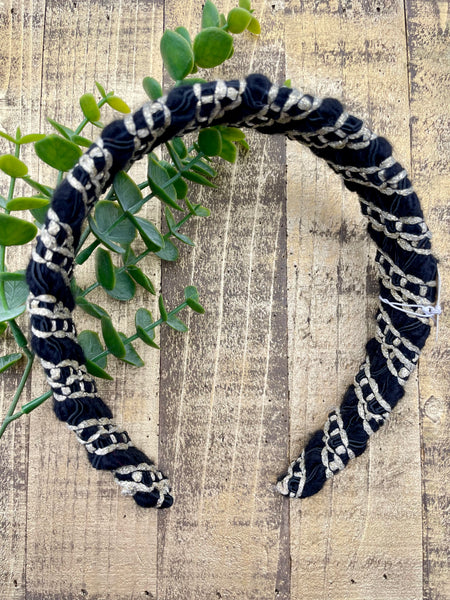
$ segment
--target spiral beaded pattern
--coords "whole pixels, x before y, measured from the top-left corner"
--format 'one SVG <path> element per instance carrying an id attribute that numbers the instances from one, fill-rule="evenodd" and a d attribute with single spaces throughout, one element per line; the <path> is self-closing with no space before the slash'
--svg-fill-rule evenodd
<path id="1" fill-rule="evenodd" d="M 430 330 L 428 309 L 436 302 L 437 263 L 431 252 L 430 233 L 424 221 L 419 201 L 403 168 L 393 157 L 390 143 L 372 132 L 360 119 L 348 114 L 337 100 L 316 98 L 293 89 L 275 86 L 263 75 L 251 75 L 244 80 L 221 81 L 176 88 L 158 101 L 148 103 L 136 112 L 110 124 L 55 191 L 51 206 L 27 270 L 29 289 L 28 308 L 31 319 L 31 343 L 42 364 L 53 392 L 55 414 L 71 428 L 85 448 L 94 468 L 112 470 L 124 494 L 131 495 L 139 505 L 163 508 L 173 504 L 168 481 L 147 456 L 133 446 L 128 434 L 113 423 L 111 411 L 99 397 L 94 379 L 87 372 L 83 352 L 77 340 L 72 314 L 75 304 L 70 289 L 75 253 L 84 219 L 118 172 L 169 139 L 215 124 L 252 128 L 267 134 L 281 133 L 306 145 L 342 177 L 347 188 L 359 195 L 362 211 L 368 220 L 368 230 L 378 247 L 376 258 L 379 270 L 381 298 L 411 306 L 407 313 L 380 301 L 376 317 L 376 335 L 366 346 L 367 354 L 340 407 L 330 413 L 324 428 L 313 435 L 298 459 L 293 462 L 276 487 L 282 494 L 292 497 L 306 497 L 318 492 L 327 480 L 365 450 L 368 439 L 385 421 L 404 392 L 404 385 L 415 367 Z"/>

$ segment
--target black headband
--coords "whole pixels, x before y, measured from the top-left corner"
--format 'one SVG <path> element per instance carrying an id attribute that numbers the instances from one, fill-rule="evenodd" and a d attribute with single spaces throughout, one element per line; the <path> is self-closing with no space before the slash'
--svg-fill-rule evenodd
<path id="1" fill-rule="evenodd" d="M 281 133 L 306 145 L 342 177 L 347 188 L 358 193 L 362 211 L 368 220 L 368 231 L 378 247 L 376 258 L 380 279 L 380 301 L 376 317 L 376 336 L 367 343 L 365 359 L 345 395 L 340 408 L 331 412 L 323 429 L 314 433 L 299 458 L 290 465 L 288 473 L 278 481 L 277 490 L 290 497 L 307 497 L 319 491 L 324 482 L 365 450 L 368 439 L 385 421 L 404 392 L 404 385 L 415 367 L 430 330 L 429 319 L 439 312 L 437 301 L 437 262 L 431 253 L 430 233 L 424 221 L 419 201 L 403 168 L 392 156 L 392 148 L 387 140 L 372 133 L 361 120 L 347 113 L 339 101 L 330 98 L 320 99 L 287 87 L 274 85 L 264 76 L 254 74 L 244 80 L 220 81 L 175 88 L 168 95 L 105 127 L 100 137 L 89 149 L 56 190 L 27 271 L 29 289 L 28 308 L 31 317 L 32 347 L 40 358 L 53 392 L 55 413 L 59 419 L 66 422 L 86 449 L 91 463 L 97 469 L 113 470 L 117 484 L 141 506 L 169 507 L 172 503 L 168 481 L 147 456 L 133 446 L 127 433 L 114 424 L 111 411 L 99 397 L 94 379 L 87 373 L 85 356 L 77 340 L 72 314 L 75 304 L 70 289 L 75 253 L 84 219 L 118 172 L 171 138 L 212 125 L 250 127 L 267 134 Z"/>

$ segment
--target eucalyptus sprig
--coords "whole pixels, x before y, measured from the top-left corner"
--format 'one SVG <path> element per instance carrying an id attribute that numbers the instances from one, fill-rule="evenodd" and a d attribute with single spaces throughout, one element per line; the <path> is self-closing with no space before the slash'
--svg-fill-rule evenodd
<path id="1" fill-rule="evenodd" d="M 147 178 L 137 184 L 127 171 L 118 172 L 106 197 L 98 201 L 82 233 L 74 260 L 79 266 L 92 257 L 95 262 L 95 282 L 83 289 L 73 277 L 71 288 L 77 307 L 99 320 L 99 331 L 85 330 L 77 336 L 86 356 L 86 368 L 95 377 L 113 379 L 107 369 L 107 357 L 111 355 L 132 366 L 141 367 L 144 363 L 132 344 L 139 339 L 151 347 L 159 348 L 155 341 L 155 329 L 163 324 L 179 332 L 187 332 L 187 325 L 176 315 L 187 307 L 197 313 L 204 313 L 195 285 L 184 288 L 184 301 L 168 312 L 163 295 L 158 295 L 159 318 L 155 320 L 145 307 L 137 308 L 134 321 L 135 333 L 129 336 L 117 330 L 107 310 L 86 298 L 97 288 L 120 303 L 134 298 L 138 286 L 153 296 L 157 294 L 154 284 L 143 270 L 141 261 L 150 253 L 166 261 L 176 261 L 179 255 L 178 243 L 194 246 L 193 241 L 180 230 L 192 218 L 204 218 L 211 214 L 207 208 L 191 202 L 188 197 L 191 184 L 217 188 L 213 181 L 217 174 L 210 157 L 219 157 L 231 163 L 236 162 L 237 146 L 248 149 L 245 135 L 239 128 L 215 126 L 203 130 L 189 148 L 180 137 L 166 143 L 167 159 L 160 159 L 152 152 L 147 158 Z M 83 118 L 75 129 L 47 118 L 54 132 L 22 135 L 19 127 L 14 136 L 0 130 L 0 136 L 12 146 L 12 152 L 0 155 L 0 171 L 9 178 L 7 196 L 0 196 L 0 336 L 10 329 L 19 350 L 0 357 L 0 373 L 17 365 L 25 356 L 26 362 L 22 376 L 6 415 L 0 423 L 0 438 L 10 423 L 33 410 L 52 395 L 51 390 L 16 409 L 33 365 L 34 354 L 17 320 L 25 312 L 28 290 L 24 270 L 8 271 L 6 262 L 7 248 L 31 243 L 44 223 L 54 189 L 77 162 L 85 149 L 92 145 L 92 140 L 82 135 L 87 124 L 102 129 L 102 109 L 106 104 L 123 115 L 131 111 L 123 99 L 96 82 L 97 99 L 93 93 L 83 93 L 79 102 Z M 248 0 L 239 0 L 239 6 L 230 10 L 227 16 L 221 14 L 211 0 L 206 0 L 202 14 L 201 31 L 192 39 L 185 27 L 165 31 L 161 39 L 160 48 L 164 66 L 176 85 L 192 85 L 206 80 L 197 76 L 199 69 L 211 69 L 232 58 L 234 51 L 234 35 L 247 30 L 255 34 L 260 34 L 260 27 Z M 39 159 L 55 170 L 55 183 L 52 187 L 30 176 L 28 167 L 21 157 L 22 146 L 32 143 Z M 164 218 L 168 232 L 162 235 L 155 223 L 139 214 L 141 210 L 151 198 L 158 198 L 164 205 Z M 160 83 L 151 76 L 143 79 L 143 88 L 152 101 L 164 95 Z M 15 192 L 18 179 L 24 182 L 34 191 L 31 196 L 17 196 Z M 10 213 L 29 210 L 33 219 L 18 217 Z M 142 248 L 142 243 L 146 249 L 137 253 L 135 241 Z"/>

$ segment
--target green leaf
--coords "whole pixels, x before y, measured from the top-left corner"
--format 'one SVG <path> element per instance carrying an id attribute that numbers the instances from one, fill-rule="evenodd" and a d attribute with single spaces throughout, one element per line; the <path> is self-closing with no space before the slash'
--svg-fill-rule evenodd
<path id="1" fill-rule="evenodd" d="M 188 331 L 188 328 L 185 323 L 173 315 L 167 317 L 166 323 L 169 326 L 173 329 L 180 332 L 184 332 Z"/>
<path id="2" fill-rule="evenodd" d="M 143 199 L 142 193 L 130 176 L 123 171 L 119 171 L 116 175 L 113 183 L 114 191 L 124 212 L 131 210 L 133 206 L 134 206 L 142 201 Z"/>
<path id="3" fill-rule="evenodd" d="M 172 79 L 176 80 L 180 80 L 187 76 L 191 71 L 194 65 L 194 57 L 192 48 L 188 41 L 180 34 L 170 30 L 166 30 L 163 35 L 160 42 L 160 50 L 164 64 Z"/>
<path id="4" fill-rule="evenodd" d="M 18 271 L 14 272 L 0 272 L 0 281 L 21 281 L 25 282 L 26 280 L 25 272 L 23 271 Z"/>
<path id="5" fill-rule="evenodd" d="M 9 278 L 5 280 L 4 285 L 5 296 L 7 304 L 10 309 L 18 307 L 22 309 L 24 308 L 29 292 L 28 285 L 24 279 L 17 279 L 15 278 L 18 273 L 20 276 L 20 272 L 9 275 L 14 275 L 13 279 Z"/>
<path id="6" fill-rule="evenodd" d="M 196 312 L 202 314 L 206 311 L 205 310 L 202 305 L 198 302 L 198 292 L 196 286 L 187 286 L 184 291 L 185 300 L 189 307 Z"/>
<path id="7" fill-rule="evenodd" d="M 0 137 L 1 137 L 15 144 L 16 144 L 16 140 L 11 136 L 8 134 L 4 132 L 0 131 Z"/>
<path id="8" fill-rule="evenodd" d="M 123 301 L 127 301 L 133 298 L 136 292 L 136 286 L 133 280 L 126 271 L 120 271 L 117 269 L 115 269 L 116 279 L 116 283 L 115 287 L 111 290 L 105 290 L 108 295 L 117 300 Z"/>
<path id="9" fill-rule="evenodd" d="M 114 266 L 109 252 L 102 247 L 97 248 L 95 259 L 96 275 L 98 281 L 102 287 L 108 290 L 112 290 L 115 287 L 116 281 Z"/>
<path id="10" fill-rule="evenodd" d="M 173 234 L 173 232 L 176 228 L 176 223 L 172 214 L 169 208 L 165 206 L 165 215 L 166 221 L 169 229 Z"/>
<path id="11" fill-rule="evenodd" d="M 215 156 L 219 155 L 222 149 L 222 140 L 220 132 L 217 128 L 214 127 L 201 130 L 198 137 L 198 143 L 200 148 L 202 152 L 208 156 Z"/>
<path id="12" fill-rule="evenodd" d="M 50 205 L 50 200 L 47 198 L 32 196 L 34 197 L 20 197 L 14 198 L 8 202 L 6 207 L 9 211 L 22 210 L 34 209 L 39 208 Z"/>
<path id="13" fill-rule="evenodd" d="M 220 157 L 227 161 L 231 163 L 235 163 L 237 156 L 237 150 L 235 145 L 231 142 L 225 139 L 223 140 L 222 149 L 220 155 Z"/>
<path id="14" fill-rule="evenodd" d="M 105 316 L 108 317 L 108 313 L 100 306 L 94 303 L 89 302 L 85 297 L 81 296 L 77 296 L 75 299 L 76 304 L 85 312 L 90 315 L 98 319 L 100 319 Z"/>
<path id="15" fill-rule="evenodd" d="M 233 45 L 233 40 L 232 36 L 223 30 L 217 27 L 208 27 L 200 32 L 195 38 L 193 46 L 196 64 L 200 67 L 205 68 L 212 68 L 218 66 L 226 60 L 230 52 Z"/>
<path id="16" fill-rule="evenodd" d="M 15 364 L 20 361 L 23 355 L 20 353 L 13 353 L 0 357 L 0 373 L 4 372 L 5 371 Z"/>
<path id="17" fill-rule="evenodd" d="M 181 26 L 176 28 L 175 27 L 175 32 L 179 34 L 186 39 L 186 40 L 191 46 L 191 40 L 189 32 L 185 27 Z"/>
<path id="18" fill-rule="evenodd" d="M 148 182 L 153 193 L 161 200 L 173 208 L 181 211 L 182 209 L 176 202 L 177 197 L 175 187 L 171 184 L 166 184 L 170 179 L 168 172 L 161 166 L 159 162 L 149 155 L 148 160 Z"/>
<path id="19" fill-rule="evenodd" d="M 250 12 L 244 8 L 240 7 L 236 7 L 231 10 L 228 14 L 227 22 L 229 31 L 232 33 L 237 34 L 242 33 L 246 29 L 250 22 L 252 18 L 252 16 Z"/>
<path id="20" fill-rule="evenodd" d="M 100 111 L 97 105 L 95 98 L 92 93 L 87 93 L 82 95 L 80 99 L 80 105 L 83 113 L 86 118 L 92 123 L 98 122 L 101 116 Z"/>
<path id="21" fill-rule="evenodd" d="M 11 154 L 5 154 L 0 157 L 0 169 L 5 173 L 11 177 L 18 178 L 24 177 L 28 172 L 28 168 L 25 163 L 13 155 Z"/>
<path id="22" fill-rule="evenodd" d="M 3 322 L 1 323 L 0 324 L 0 336 L 5 332 L 8 327 L 8 323 L 7 322 Z"/>
<path id="23" fill-rule="evenodd" d="M 208 208 L 204 207 L 200 204 L 192 205 L 186 198 L 186 205 L 187 205 L 190 212 L 196 216 L 201 217 L 206 217 L 210 216 L 210 211 Z"/>
<path id="24" fill-rule="evenodd" d="M 156 256 L 163 260 L 173 262 L 177 260 L 179 255 L 178 248 L 169 240 L 165 240 L 165 244 L 164 248 L 157 252 L 155 252 Z"/>
<path id="25" fill-rule="evenodd" d="M 78 341 L 83 350 L 85 357 L 91 361 L 98 355 L 104 351 L 104 348 L 97 333 L 93 331 L 89 330 L 83 330 L 78 336 Z M 95 363 L 102 368 L 105 368 L 107 364 L 107 357 L 105 356 L 100 359 L 96 359 Z"/>
<path id="26" fill-rule="evenodd" d="M 247 30 L 251 33 L 258 35 L 261 33 L 261 27 L 259 21 L 254 17 L 252 17 L 247 27 Z"/>
<path id="27" fill-rule="evenodd" d="M 52 119 L 47 117 L 47 121 L 53 126 L 55 130 L 68 140 L 71 140 L 75 134 L 75 132 L 71 129 L 57 122 Z"/>
<path id="28" fill-rule="evenodd" d="M 206 0 L 203 10 L 202 14 L 201 27 L 203 29 L 211 27 L 218 27 L 220 22 L 218 10 L 214 3 L 210 0 Z"/>
<path id="29" fill-rule="evenodd" d="M 196 83 L 207 83 L 207 80 L 197 77 L 193 77 L 189 78 L 186 78 L 182 80 L 177 81 L 175 85 L 175 87 L 185 86 L 189 85 L 191 86 L 195 84 Z"/>
<path id="30" fill-rule="evenodd" d="M 98 247 L 99 243 L 100 243 L 98 239 L 97 239 L 88 246 L 79 252 L 75 259 L 76 264 L 80 265 L 84 263 L 91 255 L 96 248 Z M 122 248 L 119 249 L 123 252 Z"/>
<path id="31" fill-rule="evenodd" d="M 35 151 L 39 158 L 52 167 L 63 172 L 70 171 L 77 162 L 82 154 L 81 149 L 74 143 L 55 134 L 51 134 L 34 144 Z"/>
<path id="32" fill-rule="evenodd" d="M 154 328 L 150 329 L 146 332 L 146 328 L 153 324 L 153 319 L 151 313 L 147 309 L 143 308 L 139 308 L 135 315 L 135 324 L 137 333 L 141 340 L 145 342 L 146 344 L 155 348 L 159 350 L 159 346 L 154 342 L 155 332 Z"/>
<path id="33" fill-rule="evenodd" d="M 74 135 L 71 140 L 78 145 L 81 146 L 88 148 L 92 145 L 92 141 L 82 136 L 78 135 Z"/>
<path id="34" fill-rule="evenodd" d="M 117 96 L 107 97 L 107 103 L 115 110 L 121 113 L 126 114 L 131 112 L 130 108 L 124 100 Z"/>
<path id="35" fill-rule="evenodd" d="M 121 339 L 119 334 L 115 328 L 110 318 L 106 317 L 102 317 L 101 321 L 102 333 L 106 346 L 111 353 L 118 358 L 123 358 L 126 354 L 126 350 L 124 345 Z"/>
<path id="36" fill-rule="evenodd" d="M 1 308 L 0 309 L 0 323 L 6 322 L 10 320 L 14 319 L 21 315 L 25 310 L 25 305 L 21 306 L 23 307 L 18 307 L 11 309 L 6 310 Z"/>
<path id="37" fill-rule="evenodd" d="M 175 151 L 180 158 L 183 159 L 187 157 L 188 153 L 186 146 L 183 141 L 181 137 L 175 137 L 172 141 L 171 143 Z"/>
<path id="38" fill-rule="evenodd" d="M 45 222 L 49 206 L 49 203 L 48 205 L 40 207 L 41 208 L 30 209 L 30 211 L 39 227 L 41 227 Z"/>
<path id="39" fill-rule="evenodd" d="M 159 250 L 163 248 L 165 244 L 164 240 L 161 234 L 155 226 L 151 222 L 146 219 L 132 215 L 129 215 L 129 218 L 138 230 L 144 242 L 149 250 L 153 251 Z"/>
<path id="40" fill-rule="evenodd" d="M 192 171 L 186 171 L 182 173 L 182 177 L 193 182 L 206 186 L 213 188 L 217 188 L 217 186 L 203 176 L 199 174 Z"/>
<path id="41" fill-rule="evenodd" d="M 131 343 L 127 343 L 129 344 L 124 344 L 126 353 L 124 357 L 120 359 L 127 363 L 136 367 L 141 367 L 145 364 L 134 348 Z M 119 332 L 120 339 L 124 342 L 128 338 L 121 332 Z"/>
<path id="42" fill-rule="evenodd" d="M 146 274 L 142 272 L 142 270 L 135 265 L 128 265 L 127 271 L 136 282 L 149 292 L 154 295 L 156 294 L 154 287 L 151 281 Z"/>
<path id="43" fill-rule="evenodd" d="M 168 317 L 168 314 L 164 304 L 163 296 L 161 294 L 158 299 L 158 307 L 159 305 L 160 316 L 163 321 L 167 321 Z"/>
<path id="44" fill-rule="evenodd" d="M 108 380 L 113 380 L 113 377 L 109 374 L 96 363 L 88 359 L 86 359 L 86 368 L 89 373 L 94 376 L 100 378 Z"/>
<path id="45" fill-rule="evenodd" d="M 216 177 L 217 175 L 217 171 L 210 166 L 205 160 L 201 159 L 197 161 L 196 162 L 196 163 L 192 165 L 191 169 L 196 172 L 209 177 Z"/>
<path id="46" fill-rule="evenodd" d="M 42 139 L 47 136 L 44 134 L 29 134 L 20 138 L 17 143 L 21 145 L 31 143 L 33 143 Z"/>
<path id="47" fill-rule="evenodd" d="M 37 227 L 32 223 L 0 212 L 0 244 L 6 246 L 21 245 L 25 244 L 33 239 L 37 232 Z"/>
<path id="48" fill-rule="evenodd" d="M 121 245 L 116 244 L 109 238 L 107 233 L 99 229 L 96 224 L 94 219 L 89 215 L 88 220 L 92 233 L 108 248 L 116 253 L 122 254 L 126 251 Z M 77 258 L 77 263 L 80 264 L 86 260 L 92 251 L 92 250 L 96 248 L 92 245 L 79 254 Z"/>
<path id="49" fill-rule="evenodd" d="M 176 195 L 177 199 L 183 199 L 186 197 L 188 190 L 188 186 L 184 180 L 180 177 L 171 184 L 175 187 Z M 168 163 L 164 163 L 164 167 L 172 179 L 178 173 L 177 169 Z"/>
<path id="50" fill-rule="evenodd" d="M 95 83 L 95 84 L 98 90 L 102 97 L 103 98 L 107 97 L 106 96 L 106 92 L 104 88 L 100 83 L 96 82 Z"/>
<path id="51" fill-rule="evenodd" d="M 127 245 L 131 243 L 134 239 L 136 234 L 135 228 L 128 218 L 123 219 L 120 223 L 115 224 L 118 219 L 124 215 L 122 208 L 113 202 L 105 200 L 101 200 L 96 204 L 94 220 L 98 230 L 101 234 L 100 240 L 105 244 L 105 240 L 116 244 Z M 122 248 L 120 253 L 124 253 Z"/>
<path id="52" fill-rule="evenodd" d="M 162 97 L 163 93 L 160 83 L 155 79 L 151 77 L 144 77 L 142 84 L 145 92 L 151 100 L 156 100 L 161 97 Z"/>
<path id="53" fill-rule="evenodd" d="M 239 0 L 239 7 L 243 8 L 249 11 L 251 10 L 251 4 L 250 0 Z"/>
<path id="54" fill-rule="evenodd" d="M 245 138 L 245 133 L 240 129 L 235 127 L 219 126 L 219 129 L 222 135 L 222 138 L 228 140 L 232 142 L 235 141 L 239 141 Z"/>
<path id="55" fill-rule="evenodd" d="M 43 185 L 27 176 L 23 178 L 23 180 L 35 189 L 45 196 L 51 198 L 52 195 L 54 191 L 51 187 Z"/>

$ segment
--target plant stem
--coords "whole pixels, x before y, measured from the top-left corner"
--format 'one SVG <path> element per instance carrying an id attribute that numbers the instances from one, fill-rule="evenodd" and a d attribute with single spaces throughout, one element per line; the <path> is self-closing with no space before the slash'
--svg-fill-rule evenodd
<path id="1" fill-rule="evenodd" d="M 97 281 L 85 289 L 80 295 L 80 296 L 84 297 L 95 289 L 101 285 Z M 177 230 L 194 215 L 189 212 L 175 225 L 175 230 Z M 152 251 L 147 249 L 136 257 L 136 259 L 133 264 L 137 264 L 139 262 Z M 166 242 L 171 236 L 173 232 L 169 231 L 162 237 Z M 126 270 L 127 266 L 123 266 L 116 269 L 116 275 Z"/>
<path id="2" fill-rule="evenodd" d="M 186 301 L 182 303 L 167 314 L 168 317 L 175 315 L 188 305 Z M 142 329 L 147 332 L 155 328 L 165 322 L 162 318 L 152 323 L 148 326 Z M 90 359 L 90 360 L 94 362 L 98 360 L 111 354 L 111 352 L 107 349 Z M 126 345 L 134 341 L 140 337 L 137 333 L 121 341 Z"/>
<path id="3" fill-rule="evenodd" d="M 33 364 L 34 358 L 34 354 L 27 348 L 23 349 L 27 357 L 27 363 L 16 391 L 6 416 L 0 428 L 0 438 L 1 438 L 6 428 L 10 422 L 20 416 L 20 412 L 18 415 L 13 415 L 15 409 L 31 370 Z"/>

